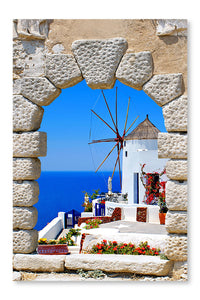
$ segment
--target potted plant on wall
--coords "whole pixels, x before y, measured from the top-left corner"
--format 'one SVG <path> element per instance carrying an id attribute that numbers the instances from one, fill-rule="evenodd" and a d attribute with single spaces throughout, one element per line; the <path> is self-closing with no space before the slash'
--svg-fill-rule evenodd
<path id="1" fill-rule="evenodd" d="M 146 164 L 143 164 L 141 168 L 141 178 L 140 176 L 143 185 L 145 189 L 145 199 L 144 201 L 146 205 L 158 204 L 160 208 L 159 209 L 159 214 L 160 224 L 165 224 L 165 217 L 168 210 L 165 200 L 165 191 L 166 181 L 160 181 L 161 177 L 166 173 L 165 167 L 164 170 L 160 173 L 157 172 L 149 173 L 144 172 L 144 168 Z"/>
<path id="2" fill-rule="evenodd" d="M 65 238 L 61 238 L 58 240 L 49 240 L 49 241 L 45 238 L 40 238 L 38 242 L 38 246 L 37 250 L 38 254 L 45 255 L 65 255 L 69 253 L 67 242 L 67 239 Z"/>
<path id="3" fill-rule="evenodd" d="M 162 182 L 161 181 L 160 186 L 162 190 L 159 193 L 158 204 L 160 208 L 159 210 L 159 214 L 160 224 L 164 225 L 165 224 L 165 220 L 166 214 L 168 210 L 165 200 L 165 186 L 166 182 Z"/>

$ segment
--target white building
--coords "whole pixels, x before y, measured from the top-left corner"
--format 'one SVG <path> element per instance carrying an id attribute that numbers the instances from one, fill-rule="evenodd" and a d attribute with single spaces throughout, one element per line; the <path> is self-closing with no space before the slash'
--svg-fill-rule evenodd
<path id="1" fill-rule="evenodd" d="M 156 172 L 161 173 L 165 166 L 168 159 L 158 159 L 158 148 L 157 143 L 158 133 L 161 131 L 153 125 L 150 121 L 147 115 L 145 120 L 141 123 L 125 138 L 123 152 L 122 180 L 122 194 L 128 193 L 128 204 L 144 204 L 145 189 L 142 183 L 140 178 L 141 174 L 141 165 L 146 164 L 144 171 L 147 173 L 151 173 Z M 166 175 L 163 175 L 161 179 L 166 180 Z"/>

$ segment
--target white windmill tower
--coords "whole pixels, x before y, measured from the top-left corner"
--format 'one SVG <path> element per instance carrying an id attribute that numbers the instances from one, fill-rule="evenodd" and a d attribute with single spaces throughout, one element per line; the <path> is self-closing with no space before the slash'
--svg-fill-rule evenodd
<path id="1" fill-rule="evenodd" d="M 123 151 L 122 181 L 122 194 L 128 193 L 128 204 L 142 204 L 144 199 L 145 189 L 140 179 L 141 165 L 146 164 L 145 168 L 145 172 L 152 173 L 156 171 L 159 173 L 163 170 L 166 164 L 167 159 L 159 159 L 158 156 L 158 143 L 157 145 L 158 134 L 160 131 L 157 127 L 152 124 L 147 115 L 145 120 L 138 125 L 131 133 L 126 136 L 124 140 Z"/>

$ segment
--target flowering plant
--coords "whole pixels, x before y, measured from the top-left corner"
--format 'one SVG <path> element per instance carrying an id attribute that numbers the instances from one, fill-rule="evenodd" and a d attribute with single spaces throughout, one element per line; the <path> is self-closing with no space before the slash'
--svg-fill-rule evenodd
<path id="1" fill-rule="evenodd" d="M 57 240 L 56 244 L 67 244 L 67 238 L 65 237 L 61 237 Z"/>
<path id="2" fill-rule="evenodd" d="M 42 238 L 38 240 L 38 244 L 42 245 L 43 244 L 47 245 L 60 244 L 67 244 L 69 246 L 73 246 L 74 244 L 74 240 L 73 242 L 72 236 L 77 236 L 81 234 L 80 231 L 80 229 L 77 229 L 71 228 L 68 233 L 67 233 L 65 237 L 61 237 L 58 239 L 53 239 L 47 240 L 46 238 Z"/>
<path id="3" fill-rule="evenodd" d="M 100 226 L 98 225 L 102 223 L 102 220 L 98 218 L 95 218 L 91 220 L 87 220 L 86 222 L 86 226 L 83 228 L 88 229 L 97 228 Z"/>
<path id="4" fill-rule="evenodd" d="M 98 195 L 100 190 L 99 189 L 97 190 L 93 190 L 93 194 L 91 195 L 88 193 L 84 191 L 83 194 L 84 192 L 85 198 L 84 203 L 82 205 L 84 208 L 84 212 L 92 212 L 92 201 L 97 198 Z"/>
<path id="5" fill-rule="evenodd" d="M 158 204 L 160 207 L 160 212 L 163 212 L 164 209 L 165 213 L 168 210 L 166 206 L 165 197 L 165 190 L 166 182 L 164 181 L 160 181 L 161 176 L 166 173 L 165 167 L 161 173 L 156 172 L 150 173 L 148 173 L 144 172 L 144 168 L 146 164 L 143 164 L 141 168 L 141 179 L 142 183 L 145 188 L 145 198 L 144 202 L 147 204 Z"/>
<path id="6" fill-rule="evenodd" d="M 115 241 L 110 241 L 104 240 L 99 243 L 93 246 L 89 253 L 94 254 L 114 254 L 133 255 L 145 255 L 158 256 L 160 252 L 160 249 L 152 248 L 149 246 L 147 241 L 145 242 L 141 242 L 138 247 L 131 243 L 119 243 L 119 244 Z"/>
<path id="7" fill-rule="evenodd" d="M 38 244 L 48 244 L 48 242 L 46 238 L 41 238 L 38 240 Z"/>

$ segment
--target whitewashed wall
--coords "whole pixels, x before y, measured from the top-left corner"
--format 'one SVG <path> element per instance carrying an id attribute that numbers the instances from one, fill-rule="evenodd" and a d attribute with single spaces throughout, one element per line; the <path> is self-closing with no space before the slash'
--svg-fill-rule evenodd
<path id="1" fill-rule="evenodd" d="M 154 172 L 156 171 L 160 173 L 164 168 L 168 159 L 158 159 L 158 147 L 156 138 L 151 140 L 127 140 L 126 145 L 123 150 L 122 185 L 122 193 L 128 193 L 128 203 L 133 205 L 134 201 L 134 187 L 133 180 L 134 182 L 133 173 L 139 173 L 139 203 L 142 204 L 144 199 L 145 189 L 140 179 L 141 165 L 146 164 L 144 171 L 147 172 Z M 127 151 L 128 155 L 125 158 L 125 153 Z M 164 175 L 163 178 L 164 180 Z M 165 178 L 166 180 L 166 175 Z"/>

